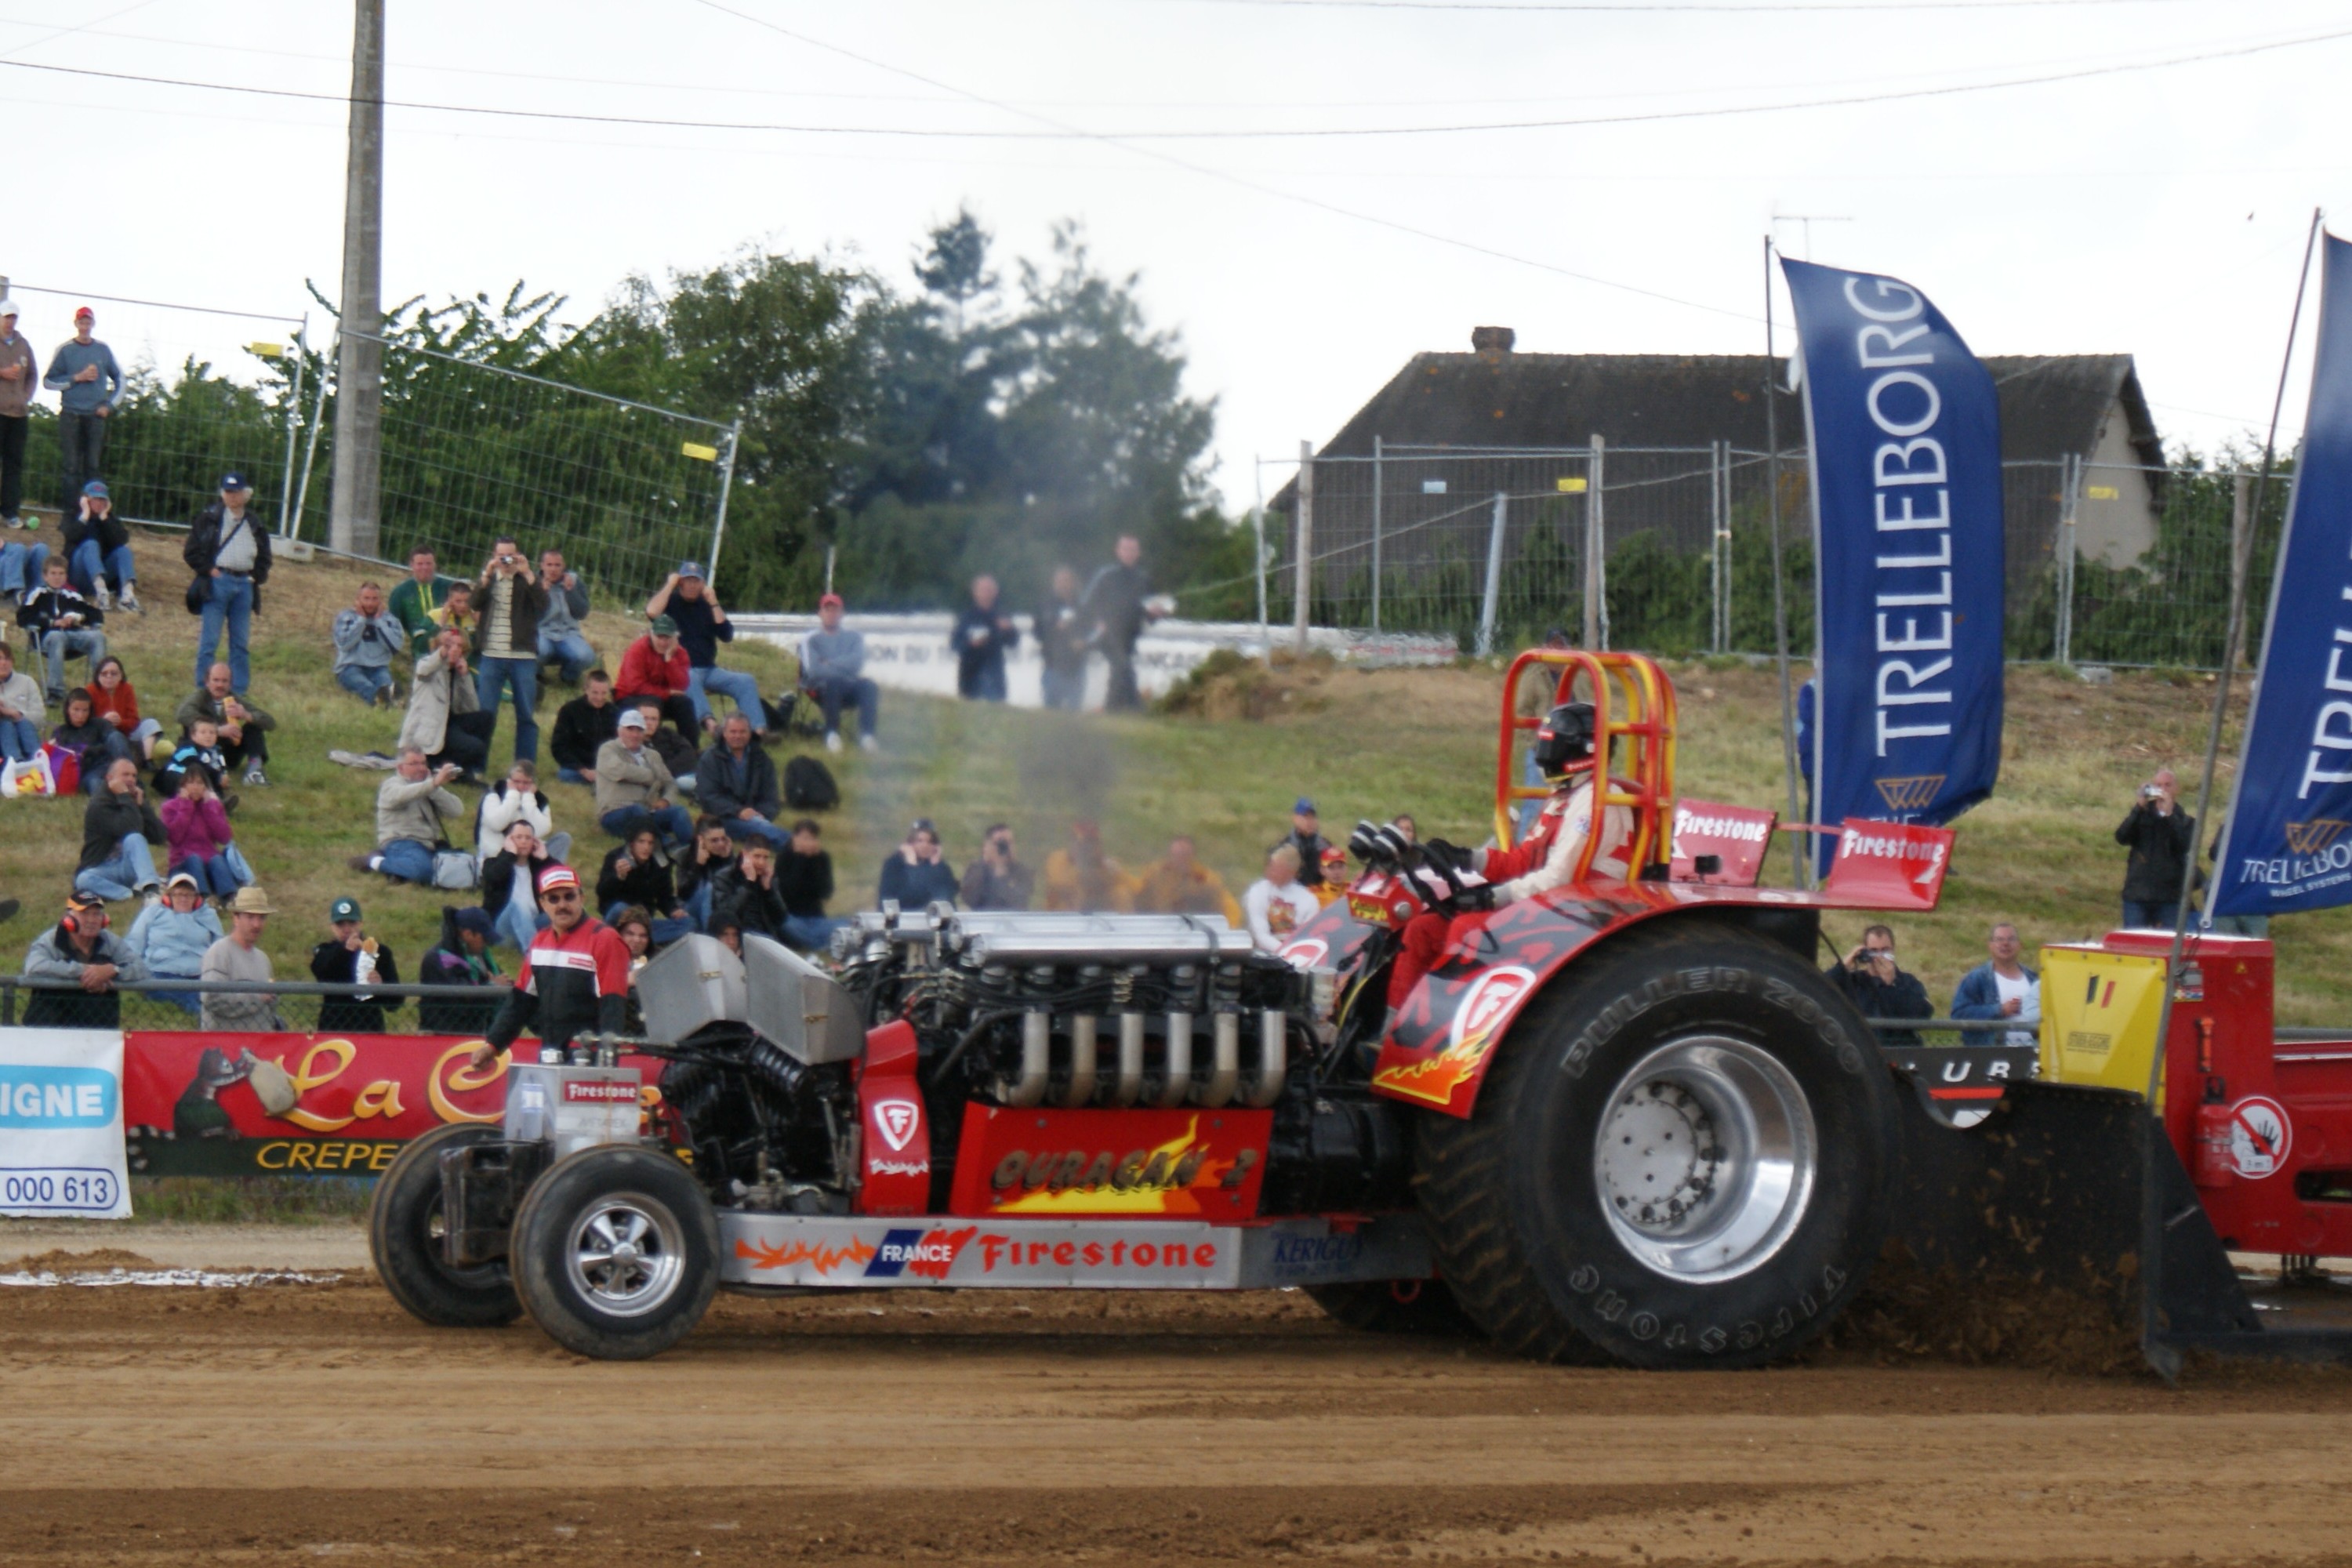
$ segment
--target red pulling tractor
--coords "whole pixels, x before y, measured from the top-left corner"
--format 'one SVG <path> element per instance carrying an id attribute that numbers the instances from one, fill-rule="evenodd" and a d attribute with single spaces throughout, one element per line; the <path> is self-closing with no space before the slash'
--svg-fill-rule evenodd
<path id="1" fill-rule="evenodd" d="M 1384 996 L 1405 921 L 1447 903 L 1447 886 L 1402 860 L 1374 866 L 1275 958 L 1214 918 L 908 911 L 887 906 L 842 933 L 829 969 L 751 936 L 740 958 L 709 939 L 687 938 L 640 974 L 656 1086 L 614 1050 L 510 1070 L 504 1126 L 448 1126 L 412 1145 L 380 1183 L 371 1230 L 378 1274 L 405 1309 L 436 1325 L 497 1326 L 524 1312 L 564 1346 L 597 1358 L 654 1355 L 688 1332 L 719 1288 L 751 1293 L 876 1288 L 1304 1289 L 1339 1319 L 1366 1328 L 1468 1327 L 1526 1356 L 1658 1367 L 1757 1365 L 1795 1351 L 1849 1303 L 1892 1232 L 1928 1265 L 2049 1271 L 2030 1240 L 2047 1226 L 2095 1266 L 2065 1281 L 2139 1305 L 2139 1271 L 2112 1267 L 2140 1237 L 2137 1184 L 2067 1155 L 2063 1169 L 2098 1171 L 2099 1195 L 2040 1173 L 2051 1148 L 2105 1137 L 2148 1166 L 2147 1120 L 2102 1089 L 2012 1089 L 1983 1127 L 1956 1131 L 1892 1070 L 1868 1026 L 1814 966 L 1823 910 L 1925 912 L 1937 903 L 1952 836 L 1936 828 L 1849 823 L 1820 891 L 1756 887 L 1772 814 L 1675 799 L 1675 697 L 1658 667 L 1640 655 L 1529 652 L 1504 682 L 1495 827 L 1510 843 L 1514 756 L 1521 679 L 1588 689 L 1603 774 L 1591 810 L 1623 807 L 1633 823 L 1624 879 L 1602 879 L 1586 860 L 1569 887 L 1453 921 L 1443 953 L 1390 1022 Z M 2039 1211 L 2011 1212 L 2038 1180 Z"/>

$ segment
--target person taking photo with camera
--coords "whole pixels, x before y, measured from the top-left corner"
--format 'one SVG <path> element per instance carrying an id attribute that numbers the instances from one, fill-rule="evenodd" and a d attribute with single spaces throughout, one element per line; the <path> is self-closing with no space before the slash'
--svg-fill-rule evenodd
<path id="1" fill-rule="evenodd" d="M 2186 868 L 2195 843 L 2195 819 L 2178 806 L 2176 777 L 2170 769 L 2160 769 L 2138 789 L 2133 806 L 2115 833 L 2116 841 L 2129 850 L 2121 898 L 2123 924 L 2128 928 L 2171 928 L 2176 922 Z"/>
<path id="2" fill-rule="evenodd" d="M 549 602 L 537 569 L 523 556 L 515 539 L 500 537 L 475 585 L 473 598 L 480 615 L 474 647 L 479 710 L 494 715 L 509 688 L 516 718 L 512 759 L 537 762 L 540 731 L 535 714 L 538 674 L 538 626 Z"/>
<path id="3" fill-rule="evenodd" d="M 1013 830 L 1006 824 L 996 823 L 985 829 L 981 855 L 968 866 L 961 883 L 960 897 L 964 908 L 971 910 L 1024 910 L 1029 908 L 1034 884 L 1032 870 L 1016 860 Z"/>
<path id="4" fill-rule="evenodd" d="M 1866 927 L 1861 942 L 1829 969 L 1828 977 L 1867 1018 L 1929 1018 L 1935 1016 L 1924 984 L 1914 975 L 1898 968 L 1894 931 L 1883 923 Z M 1924 1043 L 1916 1032 L 1906 1029 L 1880 1029 L 1877 1034 L 1884 1046 L 1916 1047 Z"/>

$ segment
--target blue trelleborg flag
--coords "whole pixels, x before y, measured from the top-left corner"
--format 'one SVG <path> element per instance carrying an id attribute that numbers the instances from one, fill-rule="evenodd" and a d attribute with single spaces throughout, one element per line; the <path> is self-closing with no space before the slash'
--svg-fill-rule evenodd
<path id="1" fill-rule="evenodd" d="M 1797 318 L 1814 509 L 1818 689 L 1811 734 L 1815 822 L 1833 826 L 1848 818 L 1942 825 L 1990 795 L 1998 777 L 2001 732 L 2005 548 L 1998 400 L 1992 378 L 1927 296 L 1899 279 L 1782 259 Z"/>
<path id="2" fill-rule="evenodd" d="M 2318 909 L 2352 901 L 2352 245 L 2329 236 L 2323 242 L 2321 313 L 2304 445 L 2295 470 L 2232 812 L 2224 831 L 2208 913 L 2217 915 L 2266 914 Z"/>

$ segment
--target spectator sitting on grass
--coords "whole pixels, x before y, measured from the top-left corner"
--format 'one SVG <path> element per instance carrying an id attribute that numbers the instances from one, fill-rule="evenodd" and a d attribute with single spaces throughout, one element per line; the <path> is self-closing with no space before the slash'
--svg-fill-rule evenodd
<path id="1" fill-rule="evenodd" d="M 226 903 L 238 889 L 254 881 L 253 871 L 236 845 L 227 816 L 215 792 L 206 769 L 193 765 L 179 773 L 177 792 L 163 801 L 159 810 L 167 836 L 170 871 L 193 875 L 202 891 Z"/>
<path id="2" fill-rule="evenodd" d="M 440 942 L 420 958 L 419 984 L 434 986 L 497 988 L 511 984 L 499 971 L 490 952 L 495 926 L 487 912 L 478 907 L 444 907 Z M 421 998 L 418 1027 L 426 1034 L 478 1036 L 489 1027 L 500 1003 L 495 994 L 480 1002 L 462 999 Z"/>
<path id="3" fill-rule="evenodd" d="M 102 901 L 79 892 L 68 900 L 61 921 L 37 936 L 27 952 L 22 973 L 29 981 L 51 983 L 62 988 L 34 988 L 26 999 L 22 1018 L 24 1026 L 116 1030 L 121 1027 L 121 997 L 114 985 L 118 980 L 135 983 L 146 978 L 145 971 L 124 942 L 109 931 L 110 918 Z"/>
<path id="4" fill-rule="evenodd" d="M 211 720 L 199 719 L 190 727 L 182 742 L 167 755 L 155 773 L 155 787 L 167 799 L 178 794 L 183 778 L 190 772 L 204 773 L 215 795 L 222 795 L 228 763 L 217 742 L 216 727 Z M 224 810 L 228 809 L 228 798 L 224 794 L 222 803 Z"/>
<path id="5" fill-rule="evenodd" d="M 540 663 L 557 662 L 562 680 L 568 685 L 578 685 L 583 673 L 596 663 L 596 652 L 582 632 L 581 620 L 590 613 L 589 595 L 576 574 L 569 570 L 560 550 L 544 550 L 540 558 L 540 584 L 548 599 L 538 621 L 536 650 Z"/>
<path id="6" fill-rule="evenodd" d="M 332 673 L 342 689 L 369 705 L 390 707 L 398 699 L 392 666 L 394 655 L 404 648 L 408 639 L 400 623 L 385 609 L 381 586 L 370 581 L 360 588 L 353 605 L 338 613 L 331 631 L 335 655 Z"/>
<path id="7" fill-rule="evenodd" d="M 1874 924 L 1865 928 L 1861 944 L 1828 970 L 1828 978 L 1851 999 L 1865 1018 L 1932 1018 L 1932 1005 L 1920 980 L 1897 966 L 1894 932 L 1886 924 Z M 1908 1029 L 1890 1028 L 1878 1031 L 1882 1045 L 1916 1047 L 1923 1043 L 1917 1032 Z"/>
<path id="8" fill-rule="evenodd" d="M 387 611 L 404 630 L 409 660 L 420 659 L 430 652 L 446 620 L 438 616 L 453 590 L 464 586 L 458 580 L 439 576 L 435 551 L 419 545 L 409 554 L 410 576 L 394 587 L 387 603 Z"/>
<path id="9" fill-rule="evenodd" d="M 268 917 L 274 911 L 265 892 L 256 885 L 241 889 L 231 902 L 229 932 L 207 949 L 199 978 L 207 987 L 216 983 L 268 984 L 274 978 L 269 959 L 260 945 Z M 208 1032 L 270 1032 L 284 1028 L 271 993 L 224 992 L 207 989 L 203 992 L 201 1028 Z"/>
<path id="10" fill-rule="evenodd" d="M 1104 852 L 1097 823 L 1083 817 L 1073 824 L 1070 844 L 1049 854 L 1043 867 L 1043 906 L 1045 910 L 1088 912 L 1126 912 L 1131 910 L 1136 881 L 1120 864 Z"/>
<path id="11" fill-rule="evenodd" d="M 583 694 L 567 702 L 560 709 L 551 734 L 550 750 L 562 783 L 592 785 L 595 783 L 594 763 L 598 749 L 614 737 L 620 708 L 614 698 L 610 676 L 602 668 L 593 668 L 586 673 Z"/>
<path id="12" fill-rule="evenodd" d="M 37 539 L 28 542 L 10 540 L 0 542 L 0 601 L 19 605 L 24 595 L 40 585 L 50 550 L 46 542 Z M 18 527 L 37 527 L 37 523 L 15 523 L 0 518 L 0 529 Z"/>
<path id="13" fill-rule="evenodd" d="M 847 921 L 826 914 L 824 906 L 835 894 L 835 876 L 830 856 L 822 844 L 820 825 L 813 818 L 803 817 L 792 826 L 788 852 L 778 858 L 775 882 L 785 910 L 782 940 L 793 947 L 822 954 L 829 946 L 833 933 Z"/>
<path id="14" fill-rule="evenodd" d="M 517 760 L 503 779 L 491 784 L 478 805 L 475 821 L 476 853 L 484 862 L 505 847 L 507 829 L 517 821 L 530 824 L 552 860 L 568 862 L 572 835 L 552 830 L 551 805 L 547 796 L 537 788 L 535 766 L 527 760 Z"/>
<path id="15" fill-rule="evenodd" d="M 629 951 L 633 989 L 635 975 L 644 968 L 655 947 L 652 932 L 654 917 L 646 910 L 635 905 L 620 908 L 607 921 Z M 632 1033 L 641 1029 L 641 1022 L 632 1022 Z"/>
<path id="16" fill-rule="evenodd" d="M 117 759 L 107 767 L 104 791 L 89 801 L 84 816 L 84 839 L 74 883 L 75 892 L 110 901 L 161 890 L 152 847 L 167 843 L 165 828 L 140 784 L 136 766 L 127 759 Z"/>
<path id="17" fill-rule="evenodd" d="M 801 684 L 816 697 L 823 712 L 827 750 L 841 752 L 840 721 L 843 705 L 854 702 L 858 710 L 860 748 L 870 752 L 877 749 L 878 686 L 862 674 L 866 654 L 862 634 L 843 627 L 844 601 L 829 592 L 820 599 L 820 630 L 804 638 L 800 651 Z"/>
<path id="18" fill-rule="evenodd" d="M 376 851 L 352 858 L 349 864 L 355 872 L 381 872 L 394 879 L 432 886 L 436 848 L 446 840 L 446 823 L 461 819 L 464 805 L 447 787 L 460 772 L 453 762 L 430 769 L 425 751 L 410 743 L 402 747 L 394 773 L 380 785 L 375 805 Z"/>
<path id="19" fill-rule="evenodd" d="M 2020 940 L 2014 924 L 2005 921 L 1991 926 L 1988 942 L 1989 960 L 1964 975 L 1954 994 L 1949 1016 L 1958 1019 L 2009 1019 L 2019 1026 L 2000 1032 L 1971 1032 L 1963 1036 L 1963 1043 L 1973 1047 L 2000 1044 L 2030 1047 L 2037 1044 L 2041 1013 L 2041 992 L 2038 973 L 2021 963 Z"/>
<path id="20" fill-rule="evenodd" d="M 110 655 L 97 661 L 89 689 L 98 716 L 110 723 L 124 739 L 132 756 L 152 763 L 158 749 L 169 750 L 163 741 L 163 727 L 159 721 L 141 715 L 135 691 L 120 658 Z"/>
<path id="21" fill-rule="evenodd" d="M 465 637 L 469 649 L 479 626 L 480 618 L 474 584 L 461 580 L 451 584 L 446 600 L 433 616 L 437 630 L 456 630 Z"/>
<path id="22" fill-rule="evenodd" d="M 691 658 L 679 643 L 677 621 L 668 615 L 657 615 L 650 620 L 647 632 L 632 641 L 624 652 L 615 686 L 623 700 L 652 699 L 663 717 L 677 727 L 682 734 L 700 735 L 700 717 L 689 694 L 692 679 Z"/>
<path id="23" fill-rule="evenodd" d="M 41 743 L 39 726 L 46 717 L 47 708 L 39 682 L 15 668 L 13 652 L 5 640 L 0 640 L 0 752 L 8 761 L 26 762 L 39 753 Z"/>
<path id="24" fill-rule="evenodd" d="M 509 824 L 496 853 L 481 861 L 481 908 L 489 916 L 499 937 L 519 951 L 528 951 L 534 937 L 550 923 L 535 895 L 541 874 L 559 861 L 548 852 L 530 821 L 518 819 Z"/>
<path id="25" fill-rule="evenodd" d="M 785 940 L 790 917 L 778 884 L 774 850 L 763 840 L 755 839 L 742 843 L 734 865 L 719 872 L 712 880 L 713 924 L 742 933 L 756 933 L 781 942 Z"/>
<path id="26" fill-rule="evenodd" d="M 433 765 L 453 764 L 461 775 L 474 773 L 487 765 L 497 713 L 482 710 L 476 680 L 468 666 L 465 634 L 456 629 L 443 629 L 429 652 L 417 662 L 399 745 L 419 749 Z"/>
<path id="27" fill-rule="evenodd" d="M 757 743 L 753 725 L 740 710 L 724 720 L 716 741 L 696 762 L 693 771 L 696 801 L 703 812 L 723 822 L 731 836 L 740 838 L 760 837 L 774 847 L 788 841 L 788 835 L 773 822 L 782 805 L 777 773 L 772 758 Z"/>
<path id="28" fill-rule="evenodd" d="M 131 748 L 112 726 L 96 715 L 92 697 L 87 689 L 77 687 L 66 691 L 61 706 L 61 720 L 50 734 L 50 743 L 75 757 L 82 793 L 94 794 L 103 787 L 103 775 L 109 763 L 119 758 L 131 759 Z"/>
<path id="29" fill-rule="evenodd" d="M 1243 900 L 1245 924 L 1258 951 L 1276 954 L 1321 908 L 1314 894 L 1299 884 L 1300 855 L 1296 844 L 1286 841 L 1276 845 L 1267 857 L 1265 876 L 1246 889 Z"/>
<path id="30" fill-rule="evenodd" d="M 677 893 L 671 861 L 660 847 L 656 831 L 649 824 L 634 831 L 626 841 L 607 853 L 601 866 L 595 888 L 596 902 L 609 923 L 615 921 L 620 911 L 635 905 L 653 913 L 653 941 L 664 944 L 697 929 Z"/>
<path id="31" fill-rule="evenodd" d="M 331 937 L 313 948 L 310 966 L 313 980 L 320 984 L 350 985 L 362 988 L 344 995 L 321 998 L 316 1027 L 320 1033 L 383 1033 L 386 1029 L 385 1010 L 403 1006 L 402 999 L 375 996 L 363 988 L 378 984 L 395 985 L 401 984 L 393 950 L 362 931 L 361 906 L 349 897 L 335 900 L 330 910 Z"/>
<path id="32" fill-rule="evenodd" d="M 219 917 L 205 899 L 195 876 L 181 869 L 166 879 L 163 901 L 144 907 L 132 924 L 124 942 L 149 979 L 199 979 L 205 951 L 225 933 Z M 192 1016 L 201 1014 L 200 995 L 192 991 L 147 994 L 157 999 L 178 1006 Z"/>
<path id="33" fill-rule="evenodd" d="M 106 637 L 101 628 L 104 612 L 91 600 L 68 584 L 65 560 L 53 555 L 45 565 L 42 584 L 24 597 L 17 614 L 18 624 L 28 632 L 44 657 L 47 679 L 44 696 L 49 705 L 61 704 L 66 688 L 66 666 L 71 658 L 84 658 L 91 669 L 107 655 Z"/>
<path id="34" fill-rule="evenodd" d="M 710 916 L 710 879 L 720 869 L 731 864 L 736 852 L 734 840 L 719 819 L 706 816 L 696 822 L 694 844 L 680 857 L 677 868 L 677 892 L 698 930 L 709 931 Z"/>
<path id="35" fill-rule="evenodd" d="M 662 723 L 662 707 L 650 699 L 641 697 L 634 700 L 635 708 L 645 718 L 646 743 L 669 770 L 679 793 L 690 795 L 698 784 L 694 771 L 698 763 L 698 753 L 688 732 Z"/>
<path id="36" fill-rule="evenodd" d="M 109 603 L 107 584 L 110 576 L 122 609 L 132 614 L 142 613 L 134 584 L 135 563 L 126 525 L 112 514 L 110 498 L 103 481 L 93 480 L 84 485 L 80 500 L 60 513 L 61 557 L 68 561 L 74 587 L 103 606 Z"/>
<path id="37" fill-rule="evenodd" d="M 968 865 L 959 889 L 962 907 L 971 910 L 1027 910 L 1034 885 L 1032 871 L 1016 859 L 1013 832 L 1008 825 L 995 822 L 984 830 L 982 855 Z"/>
<path id="38" fill-rule="evenodd" d="M 1144 868 L 1131 904 L 1136 912 L 1222 915 L 1234 930 L 1244 926 L 1244 914 L 1239 903 L 1230 893 L 1217 873 L 1197 861 L 1195 841 L 1188 835 L 1178 835 L 1171 840 L 1166 856 Z"/>
<path id="39" fill-rule="evenodd" d="M 210 719 L 216 726 L 221 751 L 230 768 L 244 766 L 243 783 L 255 787 L 269 784 L 262 765 L 269 759 L 266 734 L 276 728 L 276 720 L 259 707 L 233 690 L 230 666 L 216 662 L 209 668 L 203 686 L 180 704 L 175 718 L 184 732 L 199 719 Z"/>
<path id="40" fill-rule="evenodd" d="M 895 901 L 902 910 L 919 911 L 936 900 L 953 904 L 959 893 L 959 881 L 950 865 L 945 860 L 938 829 L 929 818 L 915 819 L 905 840 L 884 862 L 878 878 L 877 900 L 884 902 Z"/>
<path id="41" fill-rule="evenodd" d="M 601 830 L 624 840 L 643 826 L 652 826 L 673 848 L 682 848 L 692 836 L 692 821 L 684 809 L 671 803 L 676 785 L 669 769 L 646 743 L 646 714 L 633 708 L 620 715 L 615 739 L 599 749 L 595 804 Z"/>
<path id="42" fill-rule="evenodd" d="M 758 736 L 766 733 L 766 710 L 754 678 L 746 671 L 724 669 L 716 664 L 718 643 L 732 641 L 735 630 L 709 586 L 700 563 L 685 561 L 649 601 L 646 612 L 650 620 L 667 616 L 677 627 L 678 645 L 689 657 L 688 696 L 698 724 L 704 731 L 715 728 L 708 694 L 713 690 L 730 699 Z"/>

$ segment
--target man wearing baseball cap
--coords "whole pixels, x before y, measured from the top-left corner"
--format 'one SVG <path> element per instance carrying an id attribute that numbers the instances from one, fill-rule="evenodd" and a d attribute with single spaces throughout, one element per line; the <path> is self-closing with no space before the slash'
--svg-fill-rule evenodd
<path id="1" fill-rule="evenodd" d="M 199 641 L 194 662 L 194 683 L 203 686 L 214 658 L 214 651 L 226 629 L 232 689 L 241 696 L 249 685 L 248 644 L 251 616 L 260 609 L 260 588 L 269 576 L 272 562 L 268 533 L 249 509 L 253 486 L 242 471 L 230 471 L 221 480 L 219 499 L 194 521 L 182 553 L 203 592 Z"/>
<path id="2" fill-rule="evenodd" d="M 1324 852 L 1333 847 L 1319 834 L 1319 818 L 1314 800 L 1302 795 L 1295 800 L 1292 816 L 1292 832 L 1276 844 L 1289 844 L 1300 857 L 1299 883 L 1319 897 L 1324 879 Z"/>
<path id="3" fill-rule="evenodd" d="M 231 928 L 205 952 L 199 980 L 205 988 L 222 983 L 267 984 L 274 978 L 270 962 L 260 943 L 268 920 L 275 909 L 259 885 L 240 888 L 230 904 Z M 203 990 L 202 1027 L 206 1031 L 273 1031 L 282 1027 L 272 994 L 264 993 Z"/>
<path id="4" fill-rule="evenodd" d="M 42 384 L 60 395 L 59 438 L 63 470 L 62 511 L 71 514 L 86 483 L 101 476 L 107 421 L 123 391 L 126 381 L 109 345 L 93 338 L 94 312 L 87 304 L 75 310 L 75 336 L 55 352 Z"/>
<path id="5" fill-rule="evenodd" d="M 477 1070 L 490 1068 L 527 1027 L 539 1035 L 541 1062 L 560 1062 L 575 1037 L 590 1032 L 619 1034 L 625 1026 L 631 954 L 614 931 L 588 913 L 576 872 L 561 863 L 541 872 L 538 890 L 541 906 L 551 923 L 533 939 L 520 980 L 509 992 L 498 1016 L 470 1062 Z"/>
<path id="6" fill-rule="evenodd" d="M 313 979 L 320 984 L 364 987 L 376 984 L 394 985 L 401 984 L 392 949 L 363 931 L 362 909 L 356 900 L 346 897 L 334 900 L 329 912 L 331 937 L 312 948 L 310 968 Z M 387 1009 L 402 1006 L 402 999 L 375 996 L 363 988 L 321 1000 L 316 1029 L 322 1033 L 384 1033 Z"/>
<path id="7" fill-rule="evenodd" d="M 722 669 L 716 663 L 718 643 L 732 641 L 735 631 L 708 584 L 703 567 L 695 561 L 683 562 L 648 602 L 646 612 L 649 618 L 667 616 L 677 628 L 678 640 L 689 659 L 688 695 L 698 724 L 706 731 L 716 731 L 707 692 L 716 691 L 730 699 L 752 726 L 755 740 L 764 737 L 768 728 L 766 708 L 753 678 L 746 672 Z"/>
<path id="8" fill-rule="evenodd" d="M 650 699 L 660 705 L 663 717 L 690 739 L 700 734 L 699 718 L 690 695 L 691 660 L 680 643 L 678 624 L 667 614 L 652 616 L 646 632 L 630 643 L 622 658 L 614 688 L 626 707 L 638 699 Z"/>
<path id="9" fill-rule="evenodd" d="M 72 586 L 105 608 L 112 607 L 108 586 L 110 579 L 124 610 L 135 614 L 141 611 L 135 593 L 135 564 L 127 527 L 113 512 L 110 490 L 104 480 L 93 479 L 86 483 L 77 508 L 61 516 L 62 548 Z"/>
<path id="10" fill-rule="evenodd" d="M 879 749 L 876 732 L 878 689 L 874 681 L 861 675 L 866 654 L 861 632 L 843 628 L 845 605 L 840 596 L 828 593 L 819 602 L 820 630 L 804 637 L 800 655 L 802 685 L 816 696 L 824 712 L 827 750 L 837 752 L 844 747 L 839 732 L 842 708 L 845 702 L 856 702 L 859 717 L 859 744 L 868 752 Z"/>
<path id="11" fill-rule="evenodd" d="M 0 299 L 0 529 L 17 530 L 26 526 L 20 519 L 24 463 L 30 403 L 37 389 L 39 368 L 37 359 L 27 340 L 17 331 L 17 306 L 12 299 Z"/>

